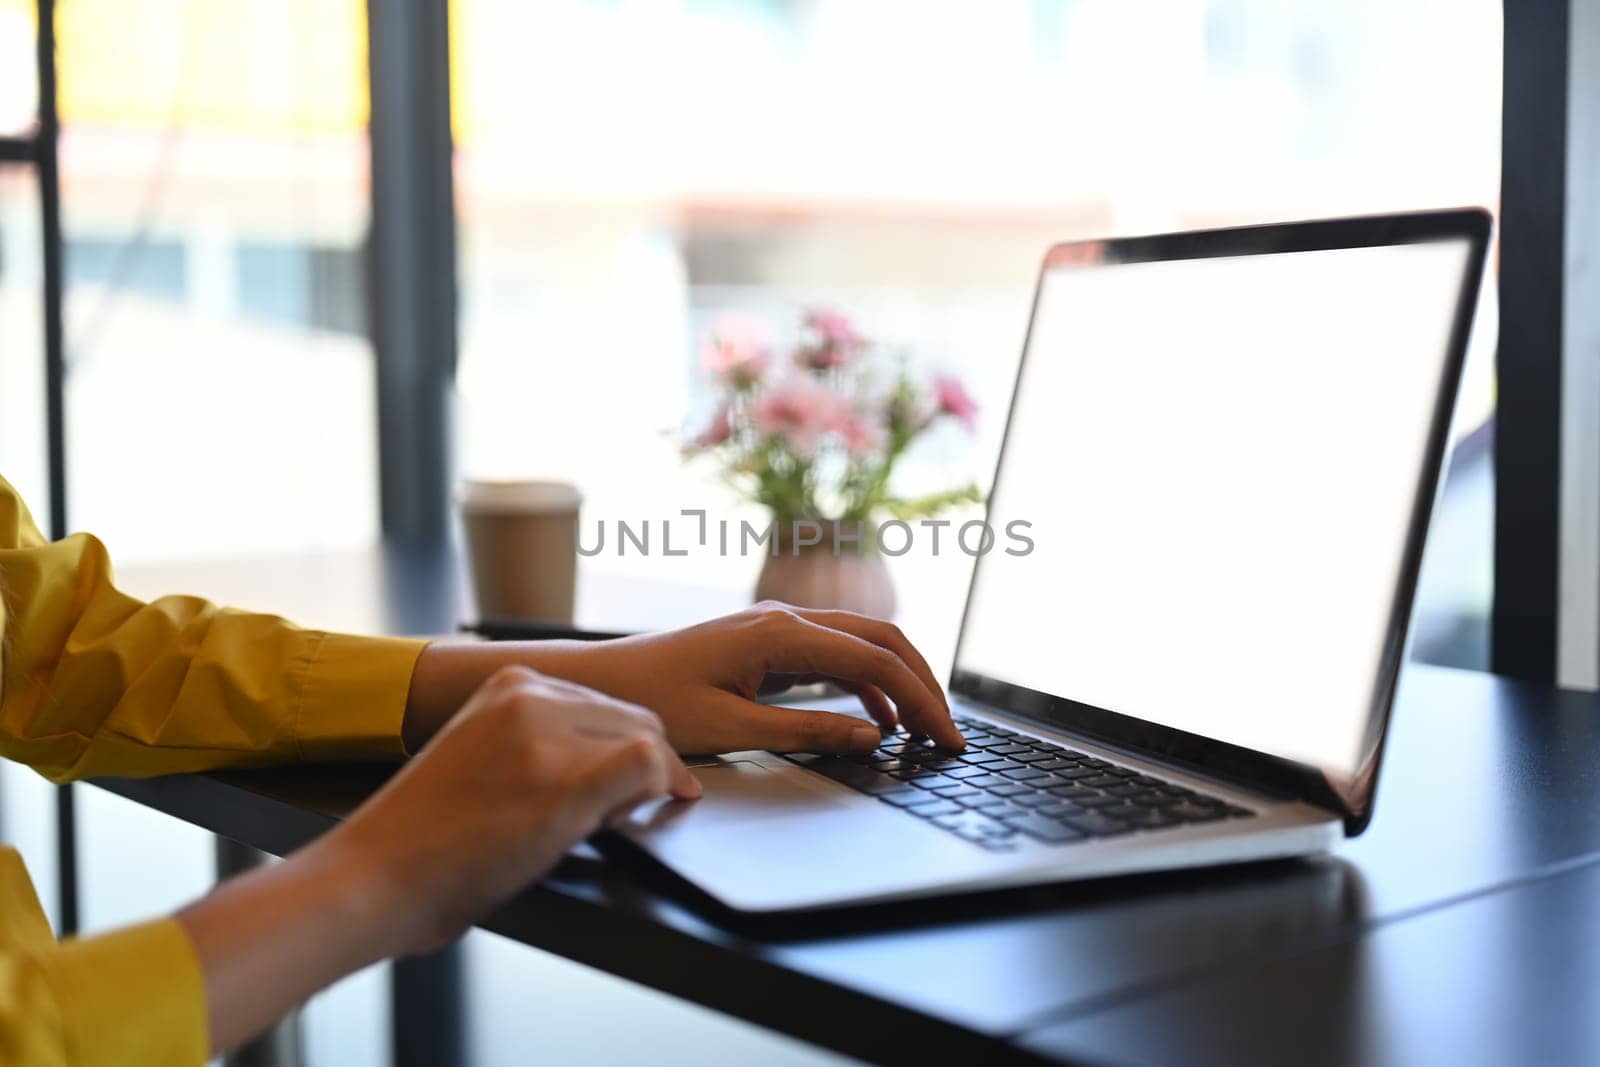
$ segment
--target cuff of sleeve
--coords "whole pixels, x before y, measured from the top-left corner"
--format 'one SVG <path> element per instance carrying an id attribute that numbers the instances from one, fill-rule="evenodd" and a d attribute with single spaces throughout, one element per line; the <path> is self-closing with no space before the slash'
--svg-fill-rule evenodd
<path id="1" fill-rule="evenodd" d="M 403 759 L 407 754 L 402 739 L 402 725 L 415 663 L 427 642 L 423 640 L 353 636 L 322 633 L 312 649 L 295 718 L 295 749 L 300 760 L 324 762 Z"/>
<path id="2" fill-rule="evenodd" d="M 203 978 L 189 938 L 174 919 L 161 919 L 96 936 L 64 941 L 47 966 L 52 971 L 73 1063 L 89 1067 L 119 1067 L 126 1064 L 204 1064 L 208 1050 L 209 1039 Z"/>

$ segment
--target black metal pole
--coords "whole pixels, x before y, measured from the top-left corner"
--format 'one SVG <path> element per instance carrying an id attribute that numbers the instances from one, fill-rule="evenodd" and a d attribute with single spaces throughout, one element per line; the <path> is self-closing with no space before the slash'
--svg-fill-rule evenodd
<path id="1" fill-rule="evenodd" d="M 1499 274 L 1500 318 L 1495 456 L 1495 548 L 1491 656 L 1492 671 L 1548 684 L 1555 682 L 1559 561 L 1564 215 L 1566 152 L 1568 9 L 1567 0 L 1544 0 L 1534 3 L 1504 3 L 1501 229 Z"/>
<path id="2" fill-rule="evenodd" d="M 38 68 L 38 130 L 34 153 L 39 185 L 43 243 L 42 249 L 48 455 L 48 471 L 50 490 L 50 526 L 52 539 L 59 539 L 67 535 L 64 386 L 65 382 L 63 294 L 63 246 L 58 162 L 59 119 L 57 102 L 53 0 L 38 0 L 37 64 Z"/>
<path id="3" fill-rule="evenodd" d="M 43 315 L 50 522 L 50 537 L 57 540 L 68 534 L 65 444 L 64 261 L 58 159 L 59 126 L 54 15 L 54 0 L 37 0 L 37 29 L 38 127 L 34 149 L 41 210 L 43 285 Z M 57 790 L 57 846 L 60 925 L 63 936 L 77 932 L 79 924 L 75 804 L 71 785 Z"/>
<path id="4" fill-rule="evenodd" d="M 391 966 L 392 1028 L 392 1062 L 395 1067 L 452 1067 L 469 1062 L 465 1024 L 465 962 L 460 941 L 427 955 L 395 958 Z"/>
<path id="5" fill-rule="evenodd" d="M 369 264 L 371 331 L 376 362 L 382 532 L 391 545 L 427 546 L 443 544 L 448 537 L 449 402 L 456 361 L 456 276 L 447 0 L 368 0 L 371 185 Z M 397 959 L 391 968 L 393 1063 L 442 1067 L 465 1061 L 463 967 L 459 942 L 430 955 Z"/>
<path id="6" fill-rule="evenodd" d="M 32 164 L 34 159 L 34 138 L 30 136 L 12 137 L 0 137 L 0 163 Z"/>
<path id="7" fill-rule="evenodd" d="M 449 403 L 456 362 L 456 276 L 447 0 L 368 0 L 371 185 L 371 225 L 369 259 L 371 332 L 376 361 L 381 514 L 383 536 L 391 543 L 437 545 L 447 540 L 450 463 Z"/>

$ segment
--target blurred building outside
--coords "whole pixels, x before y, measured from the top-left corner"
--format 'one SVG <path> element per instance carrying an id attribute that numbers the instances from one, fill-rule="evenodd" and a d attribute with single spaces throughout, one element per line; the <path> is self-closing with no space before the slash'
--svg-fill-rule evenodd
<path id="1" fill-rule="evenodd" d="M 452 11 L 461 320 L 457 467 L 468 476 L 561 476 L 584 488 L 588 520 L 663 517 L 694 506 L 741 517 L 707 472 L 682 467 L 675 435 L 705 414 L 696 361 L 699 333 L 724 309 L 756 310 L 787 327 L 805 305 L 826 304 L 856 316 L 869 332 L 971 382 L 985 413 L 975 445 L 952 433 L 904 467 L 911 485 L 990 475 L 1039 255 L 1051 241 L 1087 236 L 1497 200 L 1499 9 L 1491 0 L 1348 3 L 1171 0 L 1152 13 L 1119 0 L 1048 0 L 987 4 L 565 0 L 536 4 L 457 0 Z M 59 9 L 69 287 L 71 516 L 108 539 L 122 562 L 356 547 L 377 537 L 373 373 L 363 305 L 367 178 L 364 4 L 359 3 L 63 0 Z M 0 169 L 0 391 L 23 397 L 38 389 L 37 228 L 30 173 Z M 24 122 L 31 109 L 31 1 L 0 0 L 0 121 Z M 962 560 L 898 559 L 908 615 L 949 617 L 967 577 Z M 36 404 L 6 403 L 0 441 L 17 480 L 42 503 L 42 429 Z M 600 558 L 584 563 L 716 584 L 750 584 L 757 560 Z M 1486 598 L 1487 511 L 1454 565 L 1450 596 Z M 1458 421 L 1466 433 L 1492 412 L 1491 360 L 1480 343 Z M 1452 25 L 1450 50 L 1437 48 L 1439 23 Z"/>

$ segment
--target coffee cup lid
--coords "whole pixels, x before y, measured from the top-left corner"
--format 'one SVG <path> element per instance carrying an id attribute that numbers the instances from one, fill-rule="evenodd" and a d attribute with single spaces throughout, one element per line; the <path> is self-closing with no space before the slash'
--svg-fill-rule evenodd
<path id="1" fill-rule="evenodd" d="M 468 480 L 458 495 L 460 507 L 467 513 L 539 513 L 576 511 L 582 502 L 581 494 L 575 485 L 566 482 L 529 480 Z"/>

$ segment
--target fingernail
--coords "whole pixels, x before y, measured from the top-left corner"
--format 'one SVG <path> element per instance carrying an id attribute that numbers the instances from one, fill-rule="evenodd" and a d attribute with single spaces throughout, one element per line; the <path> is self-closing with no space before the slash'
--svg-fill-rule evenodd
<path id="1" fill-rule="evenodd" d="M 704 789 L 703 785 L 698 778 L 691 774 L 689 777 L 690 787 L 690 799 L 697 799 L 703 795 Z"/>
<path id="2" fill-rule="evenodd" d="M 881 743 L 881 734 L 879 730 L 870 726 L 863 725 L 852 728 L 850 739 L 850 748 L 867 752 L 875 748 Z"/>

